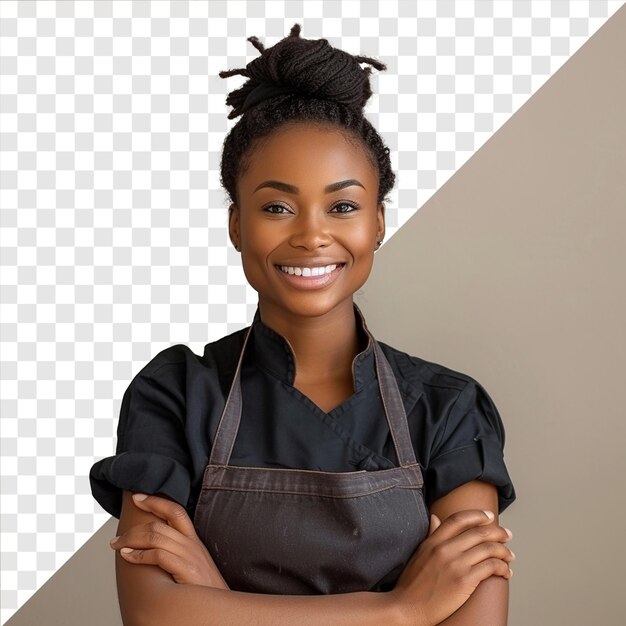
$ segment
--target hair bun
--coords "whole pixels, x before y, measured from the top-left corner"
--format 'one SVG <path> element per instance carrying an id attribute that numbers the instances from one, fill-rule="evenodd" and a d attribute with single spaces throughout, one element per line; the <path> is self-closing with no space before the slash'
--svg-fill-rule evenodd
<path id="1" fill-rule="evenodd" d="M 226 100 L 227 105 L 233 106 L 229 119 L 236 117 L 263 101 L 282 95 L 297 95 L 303 97 L 334 101 L 361 111 L 372 93 L 369 78 L 371 67 L 361 68 L 360 63 L 367 63 L 381 71 L 387 67 L 378 60 L 362 56 L 355 56 L 334 47 L 325 39 L 304 39 L 300 37 L 301 26 L 297 23 L 292 27 L 289 35 L 267 50 L 255 35 L 247 38 L 262 55 L 247 64 L 245 68 L 220 72 L 219 76 L 223 78 L 238 74 L 249 78 L 243 86 L 229 94 Z"/>

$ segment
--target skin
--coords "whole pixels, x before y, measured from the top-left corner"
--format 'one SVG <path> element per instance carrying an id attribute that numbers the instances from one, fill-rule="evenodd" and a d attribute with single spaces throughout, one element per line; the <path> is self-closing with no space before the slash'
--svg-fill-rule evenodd
<path id="1" fill-rule="evenodd" d="M 353 624 L 471 625 L 500 626 L 507 622 L 509 564 L 515 557 L 506 545 L 512 536 L 489 511 L 497 511 L 496 487 L 473 480 L 433 503 L 430 533 L 407 564 L 393 591 L 382 593 L 363 592 L 320 596 L 287 596 L 231 591 L 196 533 L 183 507 L 157 495 L 138 500 L 125 491 L 117 538 L 111 544 L 115 550 L 120 607 L 125 624 Z M 377 201 L 378 175 L 362 147 L 336 129 L 310 124 L 297 124 L 278 130 L 254 152 L 248 168 L 238 181 L 238 205 L 231 205 L 229 225 L 230 240 L 240 249 L 246 277 L 258 293 L 261 320 L 288 340 L 296 360 L 295 386 L 327 412 L 353 394 L 351 362 L 359 351 L 352 297 L 369 276 L 377 243 L 384 234 L 384 206 Z M 343 264 L 331 283 L 313 290 L 287 280 L 276 266 L 328 265 Z M 327 185 L 347 180 L 359 181 L 327 194 Z M 296 189 L 279 185 L 261 186 L 268 181 L 281 181 Z"/>

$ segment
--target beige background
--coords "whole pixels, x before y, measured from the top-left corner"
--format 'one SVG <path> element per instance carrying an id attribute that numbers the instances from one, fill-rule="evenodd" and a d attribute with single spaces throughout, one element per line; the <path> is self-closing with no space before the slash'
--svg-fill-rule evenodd
<path id="1" fill-rule="evenodd" d="M 626 294 L 624 270 L 626 266 L 626 88 L 623 78 L 623 61 L 626 57 L 626 7 L 619 10 L 378 253 L 374 273 L 358 300 L 376 337 L 419 356 L 471 374 L 485 386 L 498 406 L 507 428 L 506 460 L 519 497 L 502 518 L 516 535 L 512 545 L 518 557 L 511 586 L 511 626 L 623 624 L 624 503 L 626 419 L 621 397 L 626 371 Z M 114 581 L 113 554 L 108 545 L 118 522 L 112 519 L 6 623 L 11 626 L 39 624 L 109 626 L 120 624 Z"/>
<path id="2" fill-rule="evenodd" d="M 517 555 L 511 587 L 511 625 L 556 625 L 579 626 L 624 624 L 624 547 L 626 467 L 626 406 L 622 397 L 626 374 L 626 89 L 623 70 L 626 57 L 626 10 L 620 9 L 396 235 L 382 250 L 360 302 L 374 336 L 406 351 L 471 374 L 485 386 L 499 408 L 507 430 L 505 458 L 519 498 L 502 517 L 515 534 L 512 546 Z"/>

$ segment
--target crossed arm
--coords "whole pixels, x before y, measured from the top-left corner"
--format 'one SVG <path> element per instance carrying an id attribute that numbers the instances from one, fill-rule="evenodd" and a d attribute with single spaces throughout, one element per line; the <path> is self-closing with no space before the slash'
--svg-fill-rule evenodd
<path id="1" fill-rule="evenodd" d="M 505 544 L 511 536 L 497 524 L 497 517 L 492 523 L 482 511 L 497 511 L 496 487 L 475 481 L 458 488 L 432 505 L 433 518 L 430 533 L 407 565 L 393 591 L 383 593 L 361 592 L 330 595 L 297 596 L 249 593 L 230 590 L 206 549 L 198 538 L 184 508 L 162 498 L 152 497 L 138 503 L 125 491 L 118 530 L 119 540 L 111 545 L 116 549 L 116 573 L 121 613 L 126 626 L 185 624 L 191 626 L 209 626 L 215 624 L 259 625 L 306 624 L 403 624 L 415 626 L 466 626 L 478 624 L 485 626 L 505 626 L 507 622 L 509 563 L 513 557 Z M 138 548 L 121 556 L 120 550 L 124 547 Z"/>

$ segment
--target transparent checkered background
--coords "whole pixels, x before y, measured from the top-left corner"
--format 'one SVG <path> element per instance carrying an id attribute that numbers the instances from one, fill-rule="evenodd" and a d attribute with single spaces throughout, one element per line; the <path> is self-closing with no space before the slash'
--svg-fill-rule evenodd
<path id="1" fill-rule="evenodd" d="M 373 74 L 374 95 L 367 114 L 389 143 L 398 181 L 387 210 L 388 238 L 442 185 L 622 4 L 614 1 L 373 1 L 123 1 L 37 2 L 0 1 L 0 79 L 1 477 L 2 623 L 9 618 L 109 517 L 91 497 L 87 473 L 94 461 L 114 453 L 116 427 L 122 395 L 131 378 L 162 348 L 182 342 L 201 354 L 204 344 L 251 322 L 257 296 L 246 284 L 237 255 L 227 241 L 225 194 L 220 190 L 218 169 L 222 140 L 234 122 L 226 120 L 225 94 L 243 84 L 244 78 L 219 79 L 218 71 L 243 66 L 259 54 L 245 38 L 256 34 L 268 47 L 286 35 L 295 21 L 301 22 L 303 38 L 323 37 L 349 52 L 375 56 L 388 65 L 387 72 Z"/>

